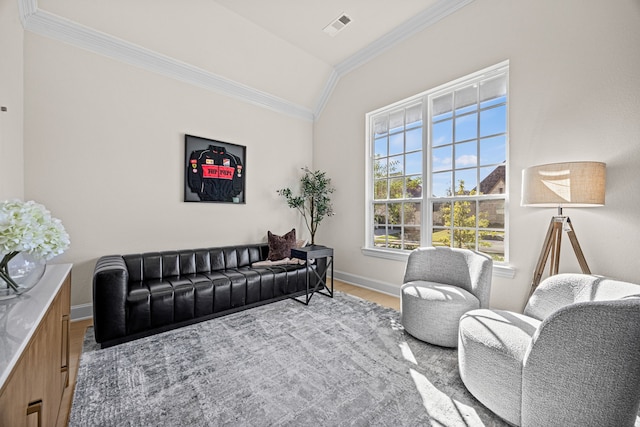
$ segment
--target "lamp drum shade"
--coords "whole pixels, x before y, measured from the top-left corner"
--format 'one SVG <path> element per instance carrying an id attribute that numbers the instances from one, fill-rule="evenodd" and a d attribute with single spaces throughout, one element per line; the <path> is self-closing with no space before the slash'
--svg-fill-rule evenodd
<path id="1" fill-rule="evenodd" d="M 522 170 L 522 197 L 521 206 L 556 207 L 568 206 L 581 207 L 603 206 L 605 202 L 606 164 L 602 162 L 566 162 L 540 165 L 527 168 Z"/>

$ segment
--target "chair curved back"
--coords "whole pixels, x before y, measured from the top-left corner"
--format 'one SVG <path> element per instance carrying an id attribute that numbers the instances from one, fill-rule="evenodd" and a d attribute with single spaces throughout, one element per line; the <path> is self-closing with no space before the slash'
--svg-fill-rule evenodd
<path id="1" fill-rule="evenodd" d="M 630 291 L 639 292 L 640 286 L 603 278 L 587 279 L 572 282 L 586 287 L 566 286 L 573 289 L 574 300 L 580 301 L 560 308 L 545 318 L 536 332 L 524 358 L 522 377 L 522 399 L 521 426 L 558 425 L 602 425 L 633 426 L 640 406 L 640 295 L 622 296 L 617 299 L 605 300 L 607 296 L 611 296 Z"/>
<path id="2" fill-rule="evenodd" d="M 633 295 L 640 294 L 640 286 L 636 284 L 612 279 L 601 276 L 573 273 L 566 273 L 547 277 L 533 293 L 524 309 L 524 314 L 537 319 L 542 320 L 566 305 L 580 302 L 614 300 Z"/>
<path id="3" fill-rule="evenodd" d="M 425 247 L 416 249 L 410 253 L 405 272 L 403 283 L 422 280 L 456 286 L 464 289 L 476 296 L 480 302 L 480 308 L 485 308 L 489 306 L 490 291 L 493 261 L 488 255 L 466 249 L 443 247 Z"/>

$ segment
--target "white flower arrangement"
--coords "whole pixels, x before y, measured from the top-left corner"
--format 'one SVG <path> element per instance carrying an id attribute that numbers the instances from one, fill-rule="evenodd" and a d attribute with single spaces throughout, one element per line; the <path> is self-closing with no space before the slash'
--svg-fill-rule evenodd
<path id="1" fill-rule="evenodd" d="M 8 262 L 20 252 L 26 252 L 37 258 L 48 260 L 63 253 L 70 245 L 69 237 L 60 220 L 52 217 L 50 212 L 42 205 L 32 201 L 23 202 L 18 200 L 0 202 L 0 255 L 4 255 L 0 261 L 0 276 L 10 287 L 14 288 L 15 284 L 9 276 L 7 268 Z"/>

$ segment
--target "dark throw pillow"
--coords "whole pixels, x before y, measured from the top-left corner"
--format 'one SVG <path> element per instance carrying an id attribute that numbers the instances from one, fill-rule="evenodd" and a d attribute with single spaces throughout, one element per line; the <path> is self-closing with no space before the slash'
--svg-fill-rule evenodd
<path id="1" fill-rule="evenodd" d="M 269 250 L 267 259 L 273 261 L 278 261 L 291 256 L 291 248 L 295 247 L 296 239 L 296 232 L 294 228 L 291 231 L 282 236 L 275 235 L 268 230 L 268 244 Z"/>

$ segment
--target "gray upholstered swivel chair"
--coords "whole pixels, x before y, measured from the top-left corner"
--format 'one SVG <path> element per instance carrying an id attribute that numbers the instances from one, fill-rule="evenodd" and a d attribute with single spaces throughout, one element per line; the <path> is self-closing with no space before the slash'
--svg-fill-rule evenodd
<path id="1" fill-rule="evenodd" d="M 483 404 L 508 422 L 518 426 L 633 426 L 640 403 L 640 285 L 585 274 L 561 274 L 545 279 L 528 301 L 523 314 L 499 310 L 475 310 L 467 313 L 460 320 L 458 355 L 460 374 L 467 389 Z"/>
<path id="2" fill-rule="evenodd" d="M 402 323 L 407 333 L 419 339 L 439 346 L 454 347 L 458 344 L 458 325 L 460 317 L 469 310 L 488 307 L 489 303 L 493 261 L 489 256 L 471 250 L 443 247 L 426 247 L 412 251 L 407 262 L 401 294 L 401 309 Z"/>

